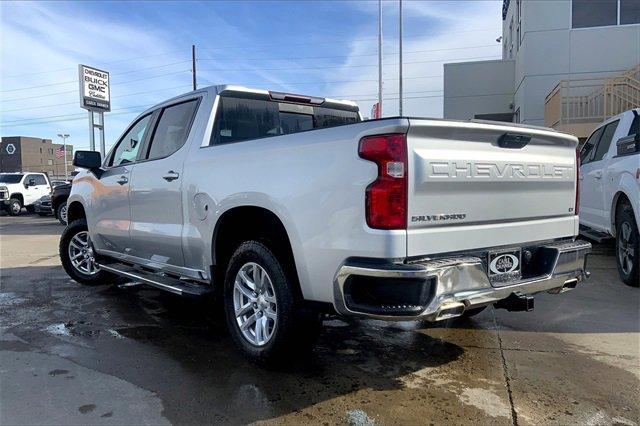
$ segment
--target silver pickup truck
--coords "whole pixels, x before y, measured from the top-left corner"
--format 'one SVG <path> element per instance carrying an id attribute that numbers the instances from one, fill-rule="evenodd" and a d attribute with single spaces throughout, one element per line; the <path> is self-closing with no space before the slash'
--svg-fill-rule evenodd
<path id="1" fill-rule="evenodd" d="M 59 244 L 63 266 L 74 280 L 86 284 L 103 283 L 116 274 L 183 296 L 213 296 L 225 313 L 232 337 L 242 352 L 254 361 L 282 361 L 310 347 L 324 313 L 392 320 L 437 320 L 474 315 L 489 305 L 514 311 L 533 309 L 533 294 L 543 292 L 560 293 L 572 289 L 586 277 L 585 262 L 591 244 L 574 239 L 578 235 L 576 138 L 547 129 L 492 122 L 466 122 L 402 117 L 361 121 L 357 106 L 352 102 L 218 85 L 194 91 L 159 104 L 137 117 L 104 160 L 97 152 L 76 151 L 74 165 L 87 169 L 75 178 L 68 204 L 68 225 Z"/>

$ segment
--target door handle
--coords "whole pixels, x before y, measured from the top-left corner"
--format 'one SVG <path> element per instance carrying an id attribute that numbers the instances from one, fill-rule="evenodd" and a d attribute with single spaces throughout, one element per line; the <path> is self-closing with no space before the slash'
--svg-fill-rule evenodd
<path id="1" fill-rule="evenodd" d="M 172 170 L 169 170 L 163 177 L 166 181 L 170 182 L 179 178 L 179 173 L 176 172 Z"/>
<path id="2" fill-rule="evenodd" d="M 128 178 L 126 176 L 122 175 L 117 182 L 118 184 L 123 185 L 127 183 L 128 183 Z"/>

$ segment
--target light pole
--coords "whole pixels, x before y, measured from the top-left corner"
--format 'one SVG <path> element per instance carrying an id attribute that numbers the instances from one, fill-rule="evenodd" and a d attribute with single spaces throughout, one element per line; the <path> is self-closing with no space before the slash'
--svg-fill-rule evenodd
<path id="1" fill-rule="evenodd" d="M 67 162 L 66 140 L 69 136 L 69 134 L 60 133 L 56 135 L 61 138 L 62 138 L 63 141 L 64 159 L 65 181 L 68 177 Z"/>
<path id="2" fill-rule="evenodd" d="M 403 71 L 402 67 L 403 57 L 402 43 L 403 35 L 403 21 L 402 0 L 399 0 L 399 115 L 402 116 L 403 112 Z"/>
<path id="3" fill-rule="evenodd" d="M 379 0 L 378 3 L 378 100 L 379 116 L 376 118 L 382 118 L 382 96 L 383 86 L 382 88 L 383 72 L 382 68 L 383 64 L 382 51 L 383 46 L 382 31 L 382 0 Z"/>

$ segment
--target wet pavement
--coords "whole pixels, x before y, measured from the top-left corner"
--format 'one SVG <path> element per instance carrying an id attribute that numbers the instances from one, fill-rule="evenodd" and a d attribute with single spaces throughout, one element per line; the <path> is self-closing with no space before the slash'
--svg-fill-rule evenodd
<path id="1" fill-rule="evenodd" d="M 209 303 L 187 300 L 142 286 L 110 285 L 83 287 L 70 280 L 60 266 L 56 248 L 62 228 L 53 218 L 1 216 L 0 227 L 0 424 L 143 424 L 193 423 L 380 424 L 640 424 L 640 290 L 625 286 L 618 278 L 611 244 L 598 246 L 590 259 L 591 279 L 571 292 L 560 295 L 538 294 L 534 313 L 514 313 L 490 309 L 472 319 L 433 324 L 416 322 L 402 323 L 336 319 L 328 320 L 312 355 L 283 370 L 264 370 L 245 361 L 235 350 L 219 316 Z"/>

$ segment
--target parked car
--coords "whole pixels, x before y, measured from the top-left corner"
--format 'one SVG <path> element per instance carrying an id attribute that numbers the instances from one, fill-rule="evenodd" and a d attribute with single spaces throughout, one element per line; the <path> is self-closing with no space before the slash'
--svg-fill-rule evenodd
<path id="1" fill-rule="evenodd" d="M 48 177 L 45 173 L 0 173 L 0 207 L 11 215 L 15 216 L 20 214 L 24 206 L 30 211 L 34 211 L 34 203 L 43 196 L 49 194 L 51 190 L 51 184 Z"/>
<path id="2" fill-rule="evenodd" d="M 67 225 L 67 199 L 70 193 L 72 185 L 71 183 L 65 183 L 65 184 L 57 186 L 53 189 L 51 197 L 52 199 L 52 210 L 54 215 L 59 221 L 63 225 Z"/>
<path id="3" fill-rule="evenodd" d="M 217 86 L 194 91 L 159 104 L 136 118 L 103 161 L 98 152 L 76 151 L 74 165 L 87 169 L 76 176 L 67 204 L 69 224 L 61 237 L 60 256 L 66 272 L 82 284 L 104 283 L 114 273 L 181 295 L 197 297 L 210 294 L 221 300 L 233 340 L 246 357 L 260 362 L 280 362 L 309 347 L 318 331 L 322 312 L 387 320 L 439 320 L 476 314 L 490 304 L 513 311 L 532 310 L 534 293 L 570 291 L 586 277 L 585 261 L 591 245 L 578 239 L 576 138 L 550 129 L 502 123 L 396 117 L 361 122 L 356 103 L 228 86 Z"/>
<path id="4" fill-rule="evenodd" d="M 64 185 L 68 184 L 69 182 L 65 180 L 52 180 L 51 183 L 51 187 L 54 188 L 57 186 Z"/>
<path id="5" fill-rule="evenodd" d="M 51 204 L 51 195 L 46 195 L 38 199 L 34 205 L 34 212 L 40 216 L 47 216 L 52 214 L 53 212 Z"/>
<path id="6" fill-rule="evenodd" d="M 616 258 L 618 271 L 622 282 L 632 286 L 639 286 L 640 262 L 640 174 L 640 108 L 624 112 L 605 121 L 590 136 L 581 149 L 581 178 L 580 221 L 583 235 L 598 240 L 611 236 L 616 239 Z"/>

